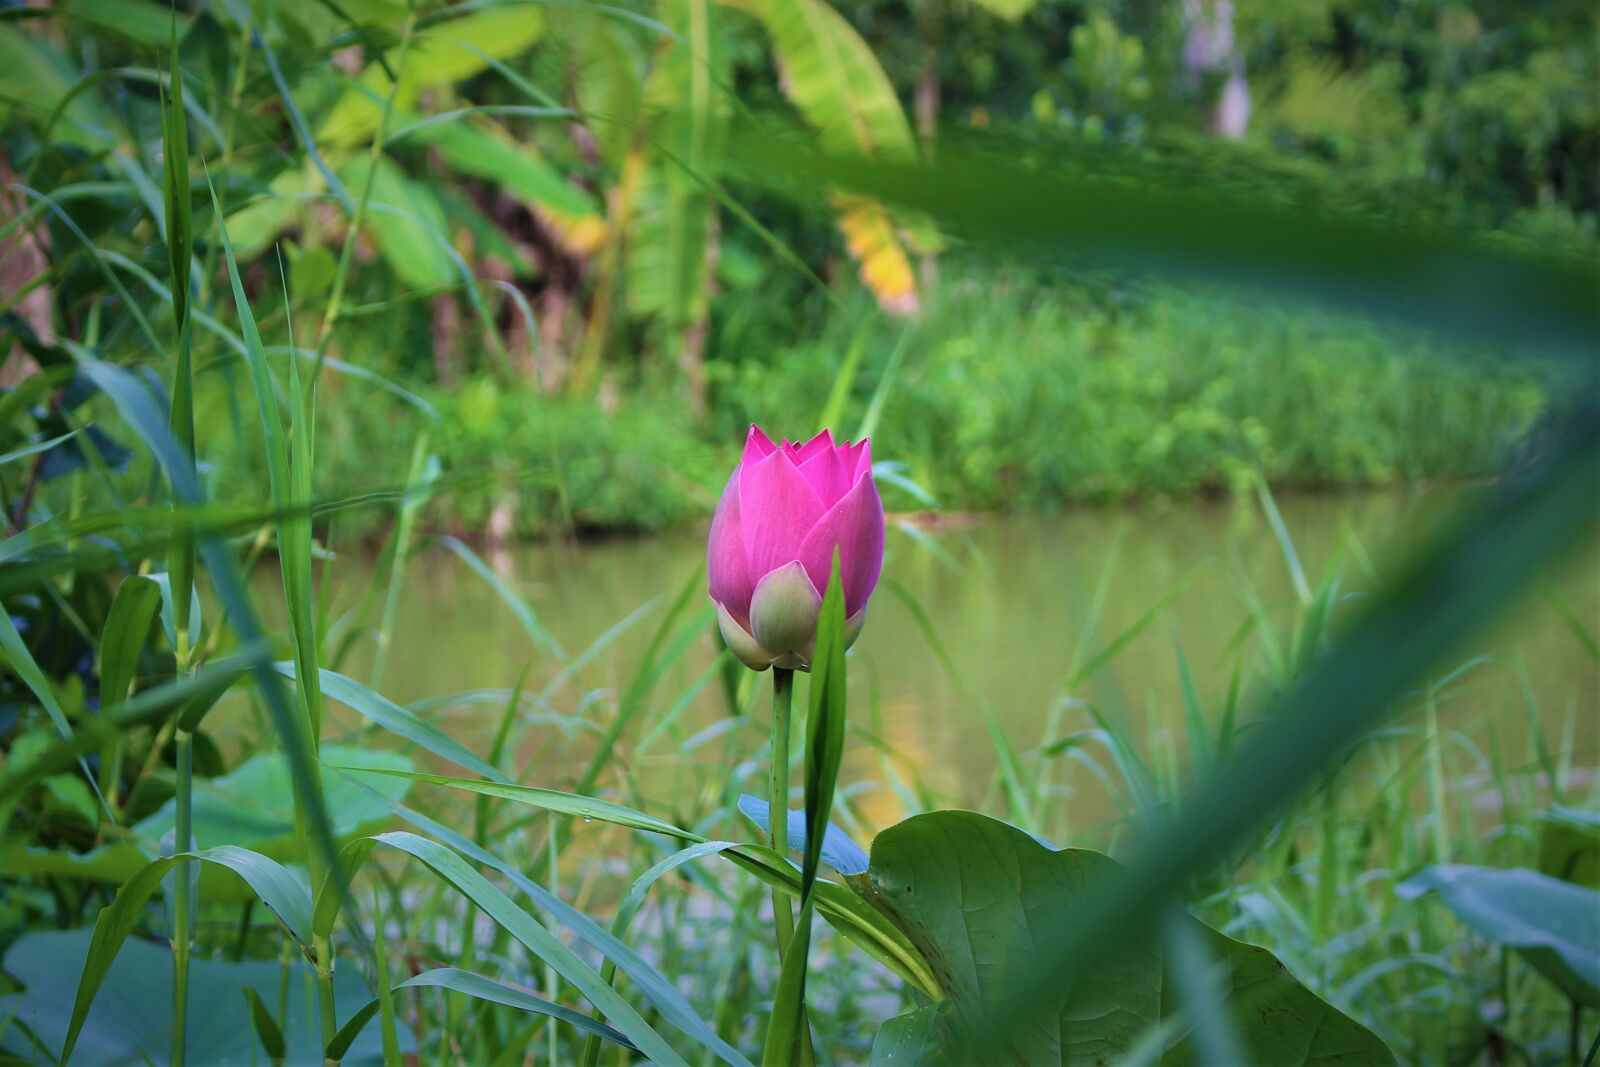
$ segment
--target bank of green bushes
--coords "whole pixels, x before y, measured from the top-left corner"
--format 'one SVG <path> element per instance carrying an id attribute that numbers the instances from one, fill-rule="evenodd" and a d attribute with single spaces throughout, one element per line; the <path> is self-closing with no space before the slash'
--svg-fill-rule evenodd
<path id="1" fill-rule="evenodd" d="M 1238 491 L 1258 471 L 1282 488 L 1345 490 L 1489 475 L 1536 418 L 1551 381 L 1544 371 L 1411 334 L 1300 307 L 1279 308 L 1237 293 L 1092 289 L 1075 281 L 951 268 L 939 296 L 920 320 L 904 324 L 875 314 L 864 295 L 828 313 L 812 335 L 755 350 L 733 325 L 719 334 L 708 359 L 711 412 L 697 421 L 671 391 L 645 380 L 611 380 L 593 397 L 545 397 L 481 374 L 448 390 L 421 388 L 432 415 L 371 384 L 346 378 L 323 408 L 327 486 L 383 488 L 405 482 L 419 435 L 439 458 L 441 476 L 425 521 L 436 527 L 506 536 L 657 530 L 696 521 L 709 514 L 748 421 L 791 436 L 813 431 L 841 368 L 860 347 L 837 431 L 854 436 L 871 419 L 877 459 L 896 461 L 947 510 L 1044 510 L 1072 503 Z M 890 487 L 890 507 L 916 507 L 916 498 Z"/>

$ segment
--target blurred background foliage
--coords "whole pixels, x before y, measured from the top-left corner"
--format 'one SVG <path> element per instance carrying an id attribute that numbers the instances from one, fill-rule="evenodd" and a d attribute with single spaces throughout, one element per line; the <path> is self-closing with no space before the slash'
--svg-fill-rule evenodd
<path id="1" fill-rule="evenodd" d="M 1393 205 L 1410 215 L 1499 232 L 1524 246 L 1594 258 L 1600 193 L 1600 96 L 1593 5 L 1335 0 L 1185 0 L 675 0 L 589 5 L 218 0 L 177 11 L 197 188 L 213 180 L 269 342 L 327 349 L 337 401 L 321 404 L 324 493 L 403 484 L 424 432 L 449 475 L 429 521 L 489 537 L 668 527 L 708 513 L 744 422 L 806 434 L 843 368 L 843 431 L 871 422 L 890 456 L 947 508 L 1046 508 L 1068 501 L 1236 490 L 1258 469 L 1279 486 L 1339 488 L 1483 475 L 1538 415 L 1553 385 L 1537 365 L 1504 363 L 1490 345 L 1449 342 L 1238 291 L 1179 291 L 1100 271 L 997 264 L 939 233 L 927 219 L 856 194 L 745 183 L 723 157 L 732 136 L 804 130 L 823 151 L 889 162 L 930 161 L 973 134 L 1040 154 L 1107 147 L 1137 159 L 1195 161 L 1243 190 L 1296 189 L 1320 202 Z M 159 184 L 160 85 L 170 12 L 149 0 L 74 0 L 0 8 L 0 175 L 7 186 L 1 269 L 8 385 L 64 340 L 114 352 L 167 333 Z M 225 501 L 263 465 L 230 407 L 239 338 L 213 318 L 196 326 L 199 409 L 211 494 Z M 77 443 L 5 469 L 10 507 L 43 491 Z M 198 309 L 212 313 L 218 266 L 210 206 L 197 196 Z M 34 424 L 12 423 L 7 450 L 72 431 L 71 406 L 54 397 Z M 352 206 L 364 200 L 356 259 L 333 317 L 322 317 Z M 125 462 L 114 441 L 94 439 L 113 472 Z"/>

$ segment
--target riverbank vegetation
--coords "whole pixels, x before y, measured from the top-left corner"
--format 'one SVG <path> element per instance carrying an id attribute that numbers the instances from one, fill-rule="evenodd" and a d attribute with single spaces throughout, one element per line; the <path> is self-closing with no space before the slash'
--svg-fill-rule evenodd
<path id="1" fill-rule="evenodd" d="M 1592 13 L 1341 1 L 1289 5 L 761 0 L 591 4 L 75 0 L 0 9 L 3 337 L 0 589 L 0 1052 L 21 1063 L 881 1064 L 1046 1063 L 1580 1063 L 1599 1041 L 1593 673 L 1540 677 L 1503 629 L 1534 601 L 1565 649 L 1600 665 L 1592 600 L 1559 564 L 1593 549 L 1600 428 L 1594 401 L 1598 117 Z M 1269 598 L 1234 568 L 1224 650 L 1202 671 L 1173 627 L 1174 682 L 1124 693 L 1105 674 L 1132 641 L 1161 630 L 1184 576 L 1116 627 L 1117 549 L 1086 566 L 1096 585 L 1049 616 L 1053 655 L 1006 661 L 1060 688 L 1023 729 L 969 683 L 945 617 L 892 578 L 862 593 L 859 538 L 822 581 L 828 523 L 799 453 L 757 443 L 745 462 L 786 461 L 743 521 L 799 536 L 808 575 L 734 537 L 785 593 L 718 627 L 703 568 L 634 579 L 627 612 L 577 641 L 552 621 L 582 603 L 544 603 L 468 542 L 690 524 L 711 513 L 753 420 L 798 441 L 825 427 L 875 449 L 847 474 L 899 509 L 1049 510 L 1065 503 L 1231 492 L 1258 514 L 1290 583 Z M 1482 483 L 1402 561 L 1344 529 L 1326 559 L 1302 559 L 1273 488 L 1354 488 L 1436 479 Z M 441 656 L 439 635 L 397 639 L 399 605 L 439 557 L 510 620 L 518 670 L 396 698 L 391 677 Z M 971 813 L 930 786 L 917 712 L 897 714 L 870 649 L 892 632 L 982 731 L 987 768 Z M 749 621 L 802 676 L 746 669 L 721 641 Z M 982 566 L 916 528 L 891 543 L 941 569 Z M 1089 823 L 1076 801 L 1092 793 L 1115 814 Z M 997 599 L 960 609 L 1007 618 Z"/>

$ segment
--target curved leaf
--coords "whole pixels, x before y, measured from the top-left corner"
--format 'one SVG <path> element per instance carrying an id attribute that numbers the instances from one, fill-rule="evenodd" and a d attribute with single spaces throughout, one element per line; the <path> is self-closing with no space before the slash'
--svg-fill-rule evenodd
<path id="1" fill-rule="evenodd" d="M 178 857 L 168 856 L 152 861 L 133 875 L 120 889 L 110 905 L 99 912 L 81 973 L 61 1056 L 63 1066 L 69 1060 L 95 998 L 128 935 L 143 913 L 146 904 Z M 304 948 L 311 925 L 310 895 L 304 886 L 285 869 L 263 856 L 238 848 L 226 846 L 187 854 L 193 858 L 225 867 L 241 876 Z"/>
<path id="2" fill-rule="evenodd" d="M 138 660 L 149 638 L 152 624 L 162 604 L 162 588 L 148 577 L 133 575 L 125 579 L 118 588 L 101 635 L 100 696 L 102 709 L 108 708 L 125 700 L 136 673 Z"/>
<path id="3" fill-rule="evenodd" d="M 394 88 L 393 106 L 402 111 L 409 110 L 424 89 L 449 84 L 486 70 L 491 59 L 503 59 L 524 50 L 543 34 L 542 15 L 530 5 L 519 4 L 477 11 L 439 23 L 413 38 L 402 67 L 398 48 L 384 56 L 389 70 L 398 69 L 398 87 L 379 63 L 370 64 L 360 77 L 360 85 L 349 90 L 340 98 L 317 134 L 317 141 L 343 146 L 358 143 L 376 128 L 382 114 L 382 103 Z"/>
<path id="4" fill-rule="evenodd" d="M 919 159 L 915 139 L 893 87 L 870 47 L 840 14 L 822 0 L 762 0 L 752 6 L 770 35 L 785 93 L 817 133 L 821 148 L 829 155 L 864 157 L 882 162 L 914 163 Z M 851 252 L 861 265 L 862 279 L 886 309 L 901 313 L 917 309 L 915 278 L 905 249 L 882 203 L 865 195 L 835 197 L 841 228 Z M 920 240 L 929 246 L 937 242 L 930 230 Z"/>
<path id="5" fill-rule="evenodd" d="M 442 967 L 423 972 L 393 987 L 394 991 L 409 988 L 442 988 L 480 1000 L 551 1017 L 570 1024 L 583 1031 L 633 1051 L 639 1051 L 621 1032 L 583 1013 L 481 975 L 450 967 Z M 340 1061 L 379 1008 L 379 1001 L 374 999 L 351 1016 L 325 1049 L 326 1060 Z"/>
<path id="6" fill-rule="evenodd" d="M 1037 966 L 1042 918 L 1068 912 L 1115 862 L 1089 850 L 1053 851 L 1014 826 L 970 812 L 944 811 L 913 817 L 883 832 L 874 842 L 866 881 L 874 898 L 930 960 L 948 1004 L 956 1063 L 977 1057 L 987 1064 L 1070 1064 L 1115 1060 L 1130 1051 L 1144 1032 L 1181 1011 L 1168 980 L 1173 968 L 1154 936 L 1132 936 L 1091 963 L 1079 983 L 1055 995 L 1046 1010 L 1029 1014 L 1007 1032 L 1003 1046 L 970 1047 L 971 1034 L 986 1032 L 1015 975 Z M 1374 1034 L 1301 986 L 1270 953 L 1221 935 L 1194 919 L 1183 917 L 1209 956 L 1222 966 L 1221 1006 L 1250 1062 L 1286 1067 L 1308 1063 L 1389 1066 L 1395 1059 Z M 1168 1065 L 1199 1063 L 1194 1041 L 1181 1032 L 1161 1061 Z"/>
<path id="7" fill-rule="evenodd" d="M 290 766 L 282 752 L 264 752 L 251 757 L 228 774 L 193 784 L 193 834 L 203 847 L 231 842 L 279 859 L 297 854 L 293 784 Z M 348 780 L 324 767 L 320 772 L 323 793 L 331 821 L 330 832 L 336 840 L 379 829 L 388 812 L 355 789 Z M 345 764 L 363 763 L 377 769 L 398 771 L 410 768 L 412 762 L 401 753 L 326 744 L 321 751 L 326 759 Z M 174 827 L 175 809 L 171 801 L 132 828 L 141 837 L 157 842 Z M 382 782 L 386 791 L 398 799 L 407 791 L 402 781 Z"/>
<path id="8" fill-rule="evenodd" d="M 110 969 L 77 1040 L 73 1062 L 120 1067 L 167 1063 L 170 1059 L 172 978 L 172 952 L 165 942 L 130 937 Z M 54 1062 L 69 1027 L 77 977 L 83 969 L 92 933 L 91 929 L 28 933 L 9 946 L 4 957 L 5 974 L 26 988 L 21 992 L 0 996 L 0 1018 L 13 1024 L 0 1030 L 0 1060 L 31 1063 Z M 276 959 L 233 962 L 197 957 L 190 965 L 188 1045 L 193 1063 L 266 1064 L 262 1043 L 252 1020 L 246 989 L 276 1009 L 280 979 L 287 976 L 293 990 L 303 990 L 312 977 L 309 962 L 296 958 L 285 963 Z M 316 1006 L 309 996 L 289 996 L 286 1015 L 272 1020 L 284 1042 L 284 1062 L 297 1065 L 323 1062 Z M 332 979 L 339 1003 L 363 1003 L 371 994 L 356 967 L 340 967 Z M 377 1033 L 358 1039 L 343 1061 L 346 1067 L 377 1067 L 383 1062 Z M 402 1054 L 415 1051 L 415 1036 L 403 1026 L 398 1034 Z"/>
<path id="9" fill-rule="evenodd" d="M 700 1017 L 672 982 L 638 953 L 586 914 L 534 881 L 516 867 L 501 860 L 459 832 L 363 786 L 357 786 L 412 825 L 430 833 L 471 860 L 499 872 L 534 902 L 630 977 L 640 991 L 670 1023 L 717 1054 L 725 1062 L 737 1067 L 749 1067 L 749 1061 L 724 1041 L 708 1023 Z M 620 916 L 646 876 L 639 876 L 618 912 Z M 714 850 L 734 847 L 732 842 L 719 842 Z"/>
<path id="10" fill-rule="evenodd" d="M 341 170 L 341 177 L 350 188 L 364 189 L 371 168 L 371 188 L 365 225 L 380 253 L 402 282 L 414 288 L 435 288 L 451 284 L 457 276 L 446 244 L 450 230 L 444 208 L 431 190 L 406 176 L 388 157 L 378 156 L 375 166 L 364 156 L 349 160 Z"/>
<path id="11" fill-rule="evenodd" d="M 1465 924 L 1486 940 L 1518 949 L 1532 966 L 1574 1001 L 1600 1007 L 1600 892 L 1523 868 L 1505 870 L 1463 865 L 1441 865 L 1428 868 L 1396 888 L 1401 897 L 1414 898 L 1432 892 Z"/>

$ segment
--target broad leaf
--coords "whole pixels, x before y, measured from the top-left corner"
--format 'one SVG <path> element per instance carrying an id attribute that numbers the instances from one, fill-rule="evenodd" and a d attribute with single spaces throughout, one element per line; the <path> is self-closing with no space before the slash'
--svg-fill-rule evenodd
<path id="1" fill-rule="evenodd" d="M 1089 850 L 1053 851 L 1011 825 L 970 812 L 944 811 L 914 817 L 885 831 L 873 843 L 868 891 L 930 961 L 946 999 L 956 1063 L 977 1058 L 987 1064 L 1086 1064 L 1113 1061 L 1126 1054 L 1146 1031 L 1181 1011 L 1168 980 L 1172 969 L 1154 936 L 1131 937 L 1090 964 L 1078 986 L 1059 992 L 1047 1012 L 1031 1014 L 1009 1032 L 1004 1046 L 974 1049 L 961 1046 L 962 1035 L 983 1031 L 1014 976 L 1038 965 L 1040 922 L 1070 910 L 1115 861 Z M 1391 1065 L 1394 1058 L 1377 1037 L 1299 984 L 1269 952 L 1223 936 L 1186 916 L 1212 961 L 1222 965 L 1222 1008 L 1250 1062 L 1285 1067 L 1304 1064 Z M 1198 1052 L 1181 1024 L 1162 1061 L 1169 1065 L 1197 1063 Z M 910 1022 L 884 1041 L 913 1041 Z M 925 1056 L 920 1062 L 947 1062 Z"/>
<path id="2" fill-rule="evenodd" d="M 166 944 L 137 939 L 126 942 L 106 976 L 80 1034 L 72 1063 L 119 1067 L 168 1062 L 171 1035 L 172 953 Z M 10 946 L 4 957 L 3 971 L 25 987 L 23 991 L 0 998 L 0 1018 L 13 1022 L 0 1035 L 0 1051 L 37 1063 L 39 1053 L 18 1026 L 25 1025 L 54 1053 L 60 1050 L 69 1025 L 76 984 L 88 951 L 90 930 L 29 933 Z M 250 988 L 275 1011 L 283 964 L 277 959 L 231 963 L 197 957 L 190 962 L 188 1048 L 204 1051 L 204 1063 L 264 1063 L 245 990 Z M 319 1063 L 322 1059 L 316 1005 L 308 993 L 312 969 L 303 959 L 291 960 L 287 1019 L 277 1019 L 286 1045 L 286 1063 Z M 333 979 L 339 1004 L 360 1004 L 371 995 L 356 968 L 339 967 Z M 382 1050 L 376 1031 L 355 1043 L 343 1062 L 349 1067 L 382 1063 Z M 416 1045 L 409 1030 L 401 1030 L 401 1048 L 411 1051 Z"/>
<path id="3" fill-rule="evenodd" d="M 839 13 L 822 0 L 761 0 L 752 7 L 769 34 L 785 92 L 819 136 L 819 143 L 829 155 L 858 156 L 884 162 L 913 163 L 919 158 L 913 134 L 893 87 L 869 46 Z M 917 304 L 914 276 L 904 247 L 880 201 L 864 196 L 837 197 L 840 225 L 853 256 L 861 263 L 863 280 L 888 310 L 914 311 Z M 920 240 L 931 246 L 936 240 L 929 231 Z"/>
<path id="4" fill-rule="evenodd" d="M 318 141 L 345 147 L 360 142 L 376 129 L 382 114 L 382 102 L 393 92 L 394 107 L 402 112 L 410 110 L 423 90 L 449 84 L 486 70 L 490 59 L 504 59 L 525 49 L 543 34 L 543 15 L 532 5 L 518 4 L 473 12 L 434 25 L 411 41 L 402 67 L 399 49 L 392 49 L 385 57 L 389 69 L 398 71 L 398 88 L 377 62 L 370 64 L 360 77 L 360 86 L 349 89 L 337 102 L 316 136 Z"/>
<path id="5" fill-rule="evenodd" d="M 457 277 L 448 251 L 449 226 L 443 207 L 431 190 L 409 178 L 387 157 L 380 156 L 372 175 L 365 226 L 383 258 L 403 283 L 414 288 L 433 288 L 448 285 Z M 341 177 L 352 190 L 364 189 L 370 163 L 366 156 L 351 159 L 341 170 Z"/>
<path id="6" fill-rule="evenodd" d="M 571 216 L 584 217 L 598 215 L 599 207 L 593 195 L 571 184 L 561 172 L 543 159 L 529 146 L 517 143 L 497 126 L 466 121 L 429 123 L 418 129 L 411 138 L 432 145 L 454 170 L 491 181 L 530 208 L 553 209 Z"/>
<path id="7" fill-rule="evenodd" d="M 1593 889 L 1600 889 L 1600 814 L 1567 807 L 1554 807 L 1540 818 L 1538 870 L 1544 874 Z"/>
<path id="8" fill-rule="evenodd" d="M 291 774 L 283 755 L 271 752 L 253 756 L 227 775 L 193 783 L 193 833 L 200 848 L 227 843 L 246 846 L 280 860 L 297 854 Z M 388 811 L 342 775 L 323 769 L 322 787 L 335 838 L 344 838 L 376 829 L 390 817 Z M 390 771 L 410 771 L 411 761 L 399 753 L 326 744 L 321 753 L 323 760 L 343 765 Z M 174 827 L 175 805 L 170 802 L 135 826 L 135 832 L 156 842 Z M 408 787 L 403 778 L 374 778 L 372 786 L 395 799 L 403 797 Z"/>
<path id="9" fill-rule="evenodd" d="M 41 125 L 65 104 L 52 130 L 53 138 L 86 148 L 102 148 L 113 139 L 113 126 L 93 93 L 82 93 L 69 97 L 77 77 L 54 44 L 41 34 L 10 25 L 0 25 L 0 97 L 18 108 L 17 117 L 25 116 Z"/>
<path id="10" fill-rule="evenodd" d="M 1414 898 L 1432 892 L 1466 925 L 1490 942 L 1518 949 L 1527 961 L 1571 999 L 1593 1006 L 1600 1006 L 1600 892 L 1523 868 L 1505 870 L 1463 865 L 1441 865 L 1428 868 L 1397 887 L 1401 897 Z"/>
<path id="11" fill-rule="evenodd" d="M 938 1031 L 938 1008 L 932 1004 L 890 1019 L 883 1023 L 876 1036 L 871 1050 L 870 1067 L 909 1067 L 913 1065 L 937 1063 L 941 1056 Z"/>

